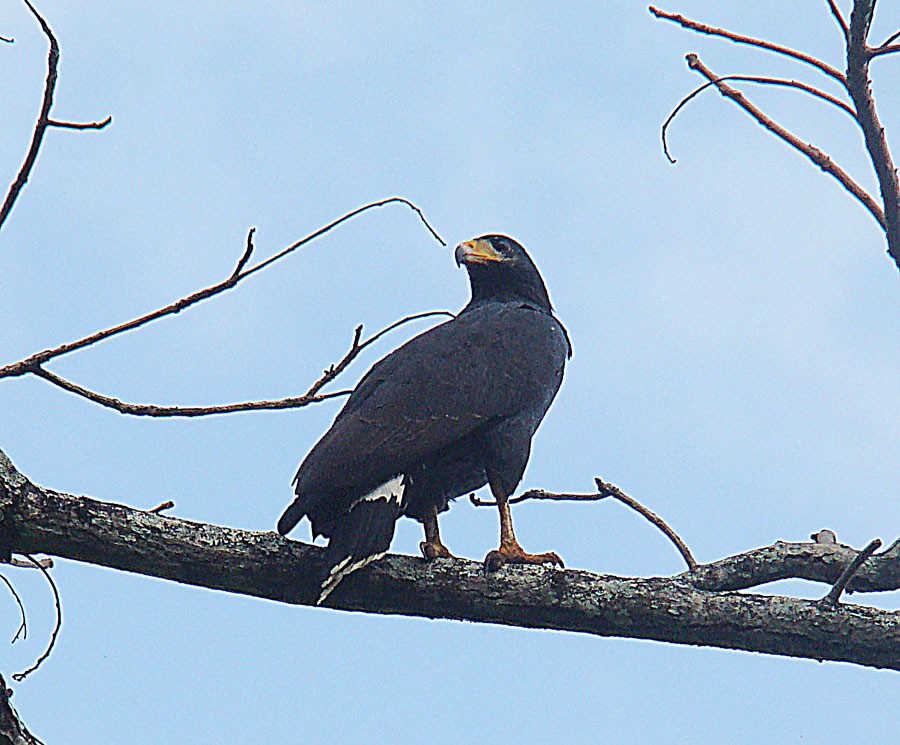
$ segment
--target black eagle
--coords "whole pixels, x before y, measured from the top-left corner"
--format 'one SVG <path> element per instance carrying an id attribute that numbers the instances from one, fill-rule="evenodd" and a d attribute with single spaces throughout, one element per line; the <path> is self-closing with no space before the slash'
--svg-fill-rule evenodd
<path id="1" fill-rule="evenodd" d="M 440 539 L 437 517 L 453 499 L 488 484 L 500 510 L 500 547 L 485 558 L 485 570 L 496 570 L 505 563 L 563 563 L 555 553 L 528 554 L 517 544 L 507 500 L 520 481 L 529 458 L 532 438 L 560 387 L 571 348 L 566 331 L 554 315 L 545 284 L 526 250 L 510 237 L 487 235 L 458 245 L 455 260 L 468 268 L 472 299 L 456 317 L 408 341 L 374 365 L 361 380 L 331 426 L 301 463 L 294 481 L 296 498 L 278 521 L 278 532 L 286 535 L 305 515 L 310 520 L 313 534 L 329 537 L 320 602 L 351 572 L 383 556 L 389 548 L 398 516 L 413 517 L 424 524 L 425 541 L 420 544 L 425 558 L 452 557 Z"/>

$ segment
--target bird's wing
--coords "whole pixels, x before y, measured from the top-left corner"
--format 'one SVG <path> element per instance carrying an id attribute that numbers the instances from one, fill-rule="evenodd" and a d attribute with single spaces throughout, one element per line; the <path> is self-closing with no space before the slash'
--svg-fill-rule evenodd
<path id="1" fill-rule="evenodd" d="M 302 463 L 296 477 L 297 492 L 351 487 L 363 480 L 389 478 L 401 471 L 404 464 L 416 462 L 455 443 L 489 421 L 514 415 L 528 406 L 549 401 L 557 389 L 568 346 L 561 326 L 552 316 L 523 305 L 495 304 L 471 310 L 414 338 L 377 363 L 362 380 L 331 427 Z"/>

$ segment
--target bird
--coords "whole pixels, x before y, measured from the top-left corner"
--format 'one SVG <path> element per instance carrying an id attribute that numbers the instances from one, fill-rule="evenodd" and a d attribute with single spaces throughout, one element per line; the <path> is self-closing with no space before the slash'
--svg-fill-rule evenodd
<path id="1" fill-rule="evenodd" d="M 525 248 L 507 235 L 489 234 L 458 244 L 454 253 L 456 264 L 467 268 L 472 298 L 457 315 L 413 338 L 377 362 L 359 382 L 330 427 L 302 461 L 293 482 L 295 497 L 278 521 L 277 531 L 286 536 L 305 516 L 311 524 L 313 537 L 328 537 L 318 603 L 322 603 L 347 575 L 386 555 L 400 515 L 416 519 L 424 525 L 425 539 L 419 546 L 425 559 L 454 558 L 441 540 L 437 516 L 455 499 L 488 484 L 500 513 L 500 545 L 483 560 L 486 573 L 495 571 L 507 563 L 564 565 L 557 553 L 528 554 L 516 539 L 508 500 L 521 480 L 530 455 L 532 439 L 559 389 L 572 348 L 567 332 L 555 315 L 544 281 Z"/>

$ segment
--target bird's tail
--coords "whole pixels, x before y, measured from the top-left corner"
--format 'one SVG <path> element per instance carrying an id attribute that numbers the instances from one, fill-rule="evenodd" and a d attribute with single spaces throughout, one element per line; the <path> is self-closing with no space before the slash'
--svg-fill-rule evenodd
<path id="1" fill-rule="evenodd" d="M 277 526 L 277 532 L 281 535 L 287 535 L 305 515 L 308 508 L 307 499 L 302 495 L 297 495 L 293 502 L 288 506 L 278 521 Z"/>
<path id="2" fill-rule="evenodd" d="M 401 514 L 404 486 L 403 477 L 398 475 L 354 502 L 347 513 L 338 520 L 327 547 L 320 595 L 316 604 L 321 604 L 346 576 L 385 555 L 389 548 L 394 532 L 396 521 Z"/>

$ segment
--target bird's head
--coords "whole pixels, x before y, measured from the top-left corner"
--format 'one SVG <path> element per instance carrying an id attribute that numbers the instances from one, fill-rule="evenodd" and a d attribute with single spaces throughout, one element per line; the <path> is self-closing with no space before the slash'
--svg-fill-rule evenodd
<path id="1" fill-rule="evenodd" d="M 530 302 L 549 312 L 552 308 L 545 285 L 533 261 L 523 247 L 513 239 L 502 235 L 486 235 L 459 244 L 455 250 L 455 258 L 458 265 L 465 265 L 469 275 L 472 292 L 472 302 L 519 300 Z"/>

